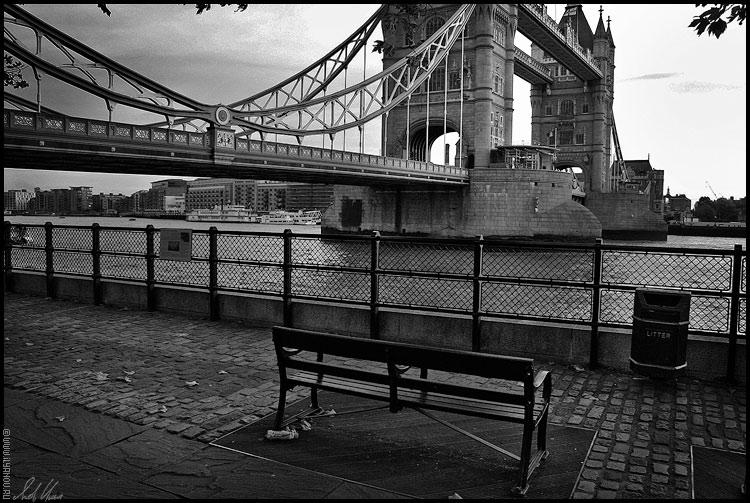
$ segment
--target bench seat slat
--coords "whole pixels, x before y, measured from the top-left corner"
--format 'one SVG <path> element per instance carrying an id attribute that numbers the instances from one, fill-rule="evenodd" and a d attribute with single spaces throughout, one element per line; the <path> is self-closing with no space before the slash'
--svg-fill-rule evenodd
<path id="1" fill-rule="evenodd" d="M 421 391 L 454 395 L 486 401 L 507 403 L 515 405 L 522 405 L 526 402 L 523 394 L 510 392 L 485 389 L 474 386 L 455 385 L 447 382 L 439 382 L 428 379 L 420 379 L 401 376 L 398 381 L 399 391 L 403 388 L 407 388 Z"/>
<path id="2" fill-rule="evenodd" d="M 286 368 L 291 369 L 305 371 L 315 375 L 332 376 L 349 379 L 357 381 L 365 381 L 387 385 L 389 382 L 389 376 L 385 373 L 379 373 L 350 367 L 346 367 L 334 364 L 291 359 L 286 361 Z"/>
<path id="3" fill-rule="evenodd" d="M 406 365 L 461 374 L 469 374 L 475 376 L 519 381 L 527 377 L 532 370 L 533 364 L 532 359 L 499 355 L 429 347 L 422 347 L 410 345 L 401 345 L 392 348 L 389 357 L 392 362 L 398 365 Z"/>
<path id="4" fill-rule="evenodd" d="M 390 391 L 387 384 L 381 384 L 344 378 L 336 376 L 325 375 L 321 377 L 318 373 L 301 371 L 288 375 L 288 381 L 292 384 L 298 384 L 306 386 L 314 387 L 318 389 L 331 391 L 390 402 Z"/>
<path id="5" fill-rule="evenodd" d="M 439 393 L 419 391 L 399 388 L 398 395 L 399 402 L 404 405 L 413 406 L 492 419 L 503 419 L 510 422 L 522 423 L 524 419 L 524 408 L 520 406 L 467 398 Z M 287 379 L 291 383 L 315 387 L 322 390 L 332 391 L 390 402 L 390 391 L 388 384 L 378 384 L 368 381 L 362 381 L 335 376 L 327 375 L 322 376 L 316 372 L 301 371 L 290 374 Z"/>

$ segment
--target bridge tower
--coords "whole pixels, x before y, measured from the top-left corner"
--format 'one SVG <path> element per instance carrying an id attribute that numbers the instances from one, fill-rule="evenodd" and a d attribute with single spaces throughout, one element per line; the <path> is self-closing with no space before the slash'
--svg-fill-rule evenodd
<path id="1" fill-rule="evenodd" d="M 591 52 L 603 75 L 601 79 L 585 81 L 574 75 L 545 53 L 543 49 L 532 43 L 531 56 L 551 68 L 553 79 L 552 85 L 535 84 L 531 86 L 532 129 L 531 133 L 532 143 L 537 142 L 544 145 L 556 146 L 559 150 L 555 167 L 560 168 L 570 167 L 583 173 L 577 177 L 584 182 L 584 188 L 587 193 L 604 193 L 612 191 L 611 144 L 613 117 L 614 54 L 615 47 L 609 25 L 605 30 L 601 7 L 596 31 L 592 32 L 581 5 L 568 4 L 558 25 L 568 40 L 576 41 L 583 49 Z"/>
<path id="2" fill-rule="evenodd" d="M 478 4 L 466 29 L 463 44 L 460 39 L 454 46 L 445 62 L 406 103 L 393 109 L 384 121 L 384 155 L 420 160 L 427 160 L 430 145 L 447 131 L 462 134 L 456 154 L 450 163 L 464 167 L 489 167 L 491 148 L 511 143 L 513 114 L 514 43 L 518 15 L 517 6 L 512 4 Z M 388 68 L 439 29 L 457 9 L 457 4 L 431 4 L 430 8 L 405 14 L 395 5 L 391 5 L 388 18 L 383 24 L 384 46 L 383 68 Z"/>
<path id="3" fill-rule="evenodd" d="M 518 4 L 476 4 L 462 38 L 455 42 L 445 60 L 432 70 L 420 89 L 383 117 L 382 152 L 386 156 L 419 160 L 428 160 L 431 145 L 444 133 L 459 133 L 459 147 L 446 153 L 447 163 L 468 169 L 468 183 L 460 187 L 440 189 L 411 186 L 398 186 L 369 188 L 337 186 L 334 192 L 334 206 L 324 214 L 323 232 L 363 232 L 378 230 L 384 233 L 449 237 L 486 237 L 591 240 L 601 236 L 601 225 L 594 213 L 572 199 L 570 173 L 543 167 L 541 162 L 520 167 L 495 154 L 498 147 L 511 147 L 514 109 L 513 90 L 516 58 L 515 35 L 524 14 Z M 455 4 L 435 4 L 422 8 L 393 4 L 383 22 L 383 68 L 390 68 L 442 27 L 458 8 Z"/>

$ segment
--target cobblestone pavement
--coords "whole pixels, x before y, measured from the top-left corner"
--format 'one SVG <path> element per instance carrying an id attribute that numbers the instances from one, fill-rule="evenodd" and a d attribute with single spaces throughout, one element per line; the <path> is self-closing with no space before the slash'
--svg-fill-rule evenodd
<path id="1" fill-rule="evenodd" d="M 6 293 L 4 303 L 4 386 L 34 393 L 179 436 L 208 442 L 276 410 L 278 391 L 278 376 L 269 327 L 256 327 L 228 321 L 215 322 L 166 313 L 135 311 Z M 692 498 L 690 445 L 746 452 L 746 388 L 718 381 L 700 381 L 688 377 L 659 381 L 607 369 L 590 370 L 546 362 L 537 362 L 553 375 L 553 402 L 550 423 L 598 430 L 573 496 L 579 498 Z M 309 395 L 305 390 L 287 395 L 290 403 Z"/>

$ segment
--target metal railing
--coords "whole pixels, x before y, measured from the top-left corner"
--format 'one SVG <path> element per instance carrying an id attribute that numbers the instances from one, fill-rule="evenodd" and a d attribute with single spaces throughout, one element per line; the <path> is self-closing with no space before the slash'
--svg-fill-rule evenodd
<path id="1" fill-rule="evenodd" d="M 209 291 L 209 317 L 219 319 L 219 293 L 230 292 L 281 297 L 285 324 L 292 326 L 292 302 L 305 299 L 369 307 L 371 338 L 379 338 L 379 318 L 382 308 L 448 313 L 472 318 L 472 348 L 478 350 L 481 322 L 486 319 L 544 320 L 590 327 L 591 334 L 590 365 L 597 365 L 598 333 L 601 327 L 631 328 L 635 290 L 644 287 L 676 289 L 691 293 L 690 334 L 726 339 L 729 343 L 728 376 L 733 376 L 737 339 L 746 339 L 747 251 L 737 244 L 732 250 L 605 245 L 601 243 L 583 244 L 493 241 L 482 239 L 437 239 L 382 236 L 297 234 L 288 230 L 283 233 L 193 230 L 189 261 L 162 259 L 161 231 L 149 225 L 144 229 L 124 227 L 33 225 L 4 224 L 5 291 L 13 291 L 13 270 L 44 273 L 49 297 L 55 296 L 54 279 L 58 276 L 91 277 L 94 303 L 102 303 L 102 281 L 114 280 L 146 284 L 148 310 L 155 310 L 155 287 L 161 284 Z"/>
<path id="2" fill-rule="evenodd" d="M 6 129 L 41 135 L 65 136 L 75 140 L 85 137 L 102 141 L 155 146 L 169 146 L 210 152 L 212 145 L 212 132 L 193 132 L 64 116 L 57 114 L 4 109 L 4 125 Z M 229 146 L 222 147 L 239 154 L 269 158 L 289 159 L 329 163 L 342 166 L 361 167 L 395 170 L 412 173 L 455 177 L 468 180 L 469 173 L 466 168 L 384 156 L 309 146 L 305 146 L 240 138 L 233 138 Z"/>

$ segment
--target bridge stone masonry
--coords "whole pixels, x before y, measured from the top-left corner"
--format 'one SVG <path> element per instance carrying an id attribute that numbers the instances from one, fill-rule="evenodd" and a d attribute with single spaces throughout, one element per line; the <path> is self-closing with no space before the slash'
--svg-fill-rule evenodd
<path id="1" fill-rule="evenodd" d="M 666 239 L 666 226 L 659 212 L 653 211 L 649 195 L 632 189 L 626 193 L 609 164 L 613 123 L 614 45 L 610 28 L 605 29 L 601 14 L 595 34 L 589 27 L 580 5 L 568 8 L 559 24 L 549 18 L 541 5 L 485 4 L 476 6 L 460 44 L 455 44 L 437 73 L 406 102 L 389 111 L 384 121 L 383 148 L 389 155 L 425 160 L 428 146 L 444 133 L 460 133 L 454 163 L 469 170 L 469 186 L 435 190 L 390 189 L 335 186 L 335 205 L 323 215 L 323 232 L 373 232 L 451 237 L 480 235 L 498 237 L 589 241 L 600 237 Z M 493 154 L 512 144 L 514 74 L 531 82 L 532 144 L 555 147 L 554 158 L 543 168 L 519 169 L 502 158 L 493 160 Z M 393 49 L 382 58 L 386 69 L 411 51 L 404 41 L 410 36 L 401 23 L 384 24 L 385 44 Z M 415 38 L 427 39 L 459 6 L 449 4 L 433 4 L 423 17 Z M 571 198 L 570 169 L 576 170 L 586 192 L 581 205 Z M 517 30 L 532 40 L 532 56 L 521 52 L 513 43 Z"/>

